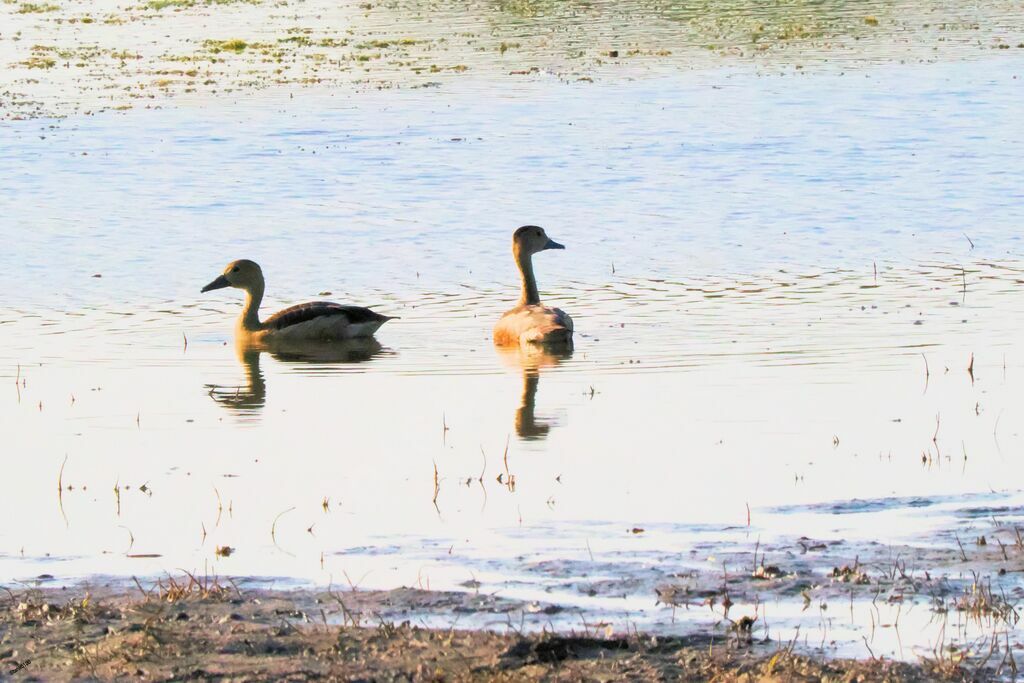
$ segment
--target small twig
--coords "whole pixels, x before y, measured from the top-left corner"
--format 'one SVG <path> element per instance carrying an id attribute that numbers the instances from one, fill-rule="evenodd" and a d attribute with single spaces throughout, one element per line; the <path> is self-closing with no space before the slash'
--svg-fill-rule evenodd
<path id="1" fill-rule="evenodd" d="M 221 519 L 223 507 L 222 506 L 222 500 L 219 492 L 217 488 L 213 486 L 213 489 L 217 498 L 217 517 L 215 521 L 215 528 L 219 526 L 219 523 Z"/>
<path id="2" fill-rule="evenodd" d="M 960 550 L 963 562 L 967 562 L 968 560 L 962 544 L 958 536 L 958 534 L 954 533 L 955 538 Z"/>
<path id="3" fill-rule="evenodd" d="M 999 444 L 997 433 L 998 428 L 1000 419 L 1003 411 L 1001 410 L 994 423 L 993 435 L 997 450 L 1001 451 Z"/>
<path id="4" fill-rule="evenodd" d="M 511 476 L 508 465 L 508 455 L 510 435 L 507 436 L 507 438 L 503 458 L 506 476 L 510 478 Z"/>
<path id="5" fill-rule="evenodd" d="M 927 358 L 924 353 L 920 353 L 924 361 L 925 365 L 926 380 L 923 393 L 926 393 L 929 385 L 930 371 L 928 362 Z"/>
<path id="6" fill-rule="evenodd" d="M 439 494 L 439 473 L 436 461 L 433 461 L 434 474 L 433 478 L 434 488 L 432 502 L 439 516 L 440 514 L 440 510 L 437 503 L 437 499 Z"/>
<path id="7" fill-rule="evenodd" d="M 875 662 L 876 658 L 870 646 L 866 637 L 862 635 L 862 638 L 864 641 L 866 647 L 873 662 L 874 660 Z"/>
<path id="8" fill-rule="evenodd" d="M 136 576 L 131 576 L 134 582 L 142 594 L 143 594 L 144 598 L 149 599 L 150 595 L 142 586 Z"/>
<path id="9" fill-rule="evenodd" d="M 58 491 L 63 491 L 62 479 L 62 475 L 68 458 L 67 454 L 66 454 L 59 471 L 58 478 Z"/>

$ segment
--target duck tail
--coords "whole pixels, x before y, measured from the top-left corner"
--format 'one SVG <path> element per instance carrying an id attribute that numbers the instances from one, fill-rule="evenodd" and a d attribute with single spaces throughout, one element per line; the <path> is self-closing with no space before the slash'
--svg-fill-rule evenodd
<path id="1" fill-rule="evenodd" d="M 560 325 L 542 328 L 537 330 L 523 340 L 533 344 L 555 347 L 572 347 L 572 330 Z"/>

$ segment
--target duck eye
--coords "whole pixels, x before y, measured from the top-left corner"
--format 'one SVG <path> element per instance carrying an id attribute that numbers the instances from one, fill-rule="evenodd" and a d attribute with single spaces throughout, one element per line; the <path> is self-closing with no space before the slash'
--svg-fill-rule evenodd
<path id="1" fill-rule="evenodd" d="M 239 272 L 240 268 L 237 266 L 232 269 L 232 272 L 236 273 Z"/>

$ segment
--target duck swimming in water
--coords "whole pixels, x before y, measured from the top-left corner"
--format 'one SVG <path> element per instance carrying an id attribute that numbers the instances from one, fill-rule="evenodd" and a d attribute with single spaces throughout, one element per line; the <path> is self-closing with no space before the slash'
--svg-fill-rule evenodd
<path id="1" fill-rule="evenodd" d="M 548 238 L 543 227 L 528 225 L 517 229 L 513 237 L 513 254 L 521 274 L 522 292 L 518 305 L 504 314 L 495 326 L 493 336 L 495 343 L 499 345 L 540 345 L 564 347 L 572 347 L 573 324 L 572 319 L 563 310 L 541 305 L 532 263 L 532 254 L 551 249 L 564 249 L 564 246 Z"/>
<path id="2" fill-rule="evenodd" d="M 260 266 L 251 260 L 241 259 L 228 264 L 221 275 L 201 289 L 202 293 L 231 286 L 246 291 L 246 302 L 236 324 L 236 334 L 239 341 L 250 343 L 265 343 L 293 341 L 331 341 L 369 337 L 382 325 L 393 317 L 381 315 L 367 308 L 320 301 L 301 304 L 281 310 L 263 321 L 259 320 L 259 308 L 264 294 L 265 280 Z"/>

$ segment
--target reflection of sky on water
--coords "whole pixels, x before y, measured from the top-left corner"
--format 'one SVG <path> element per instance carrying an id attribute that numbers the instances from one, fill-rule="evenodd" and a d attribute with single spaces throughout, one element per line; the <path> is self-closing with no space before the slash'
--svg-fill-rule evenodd
<path id="1" fill-rule="evenodd" d="M 574 286 L 621 296 L 617 283 L 659 278 L 671 283 L 792 269 L 798 272 L 848 266 L 863 273 L 878 265 L 938 258 L 946 262 L 1019 255 L 1019 161 L 1024 155 L 1014 113 L 1024 104 L 1013 58 L 973 63 L 907 66 L 800 77 L 758 76 L 746 71 L 704 71 L 667 78 L 581 87 L 555 83 L 526 83 L 485 99 L 475 91 L 368 93 L 341 103 L 332 100 L 232 105 L 217 108 L 128 112 L 56 122 L 13 122 L 0 131 L 9 187 L 0 200 L 12 239 L 0 256 L 0 285 L 20 293 L 20 305 L 81 312 L 118 302 L 134 313 L 141 299 L 178 314 L 184 305 L 215 306 L 198 298 L 195 285 L 232 257 L 259 260 L 268 278 L 268 304 L 316 297 L 321 290 L 373 304 L 440 305 L 462 295 L 468 317 L 515 286 L 515 270 L 508 256 L 509 232 L 526 221 L 541 224 L 569 248 L 558 262 L 537 264 L 541 289 L 572 297 Z"/>

